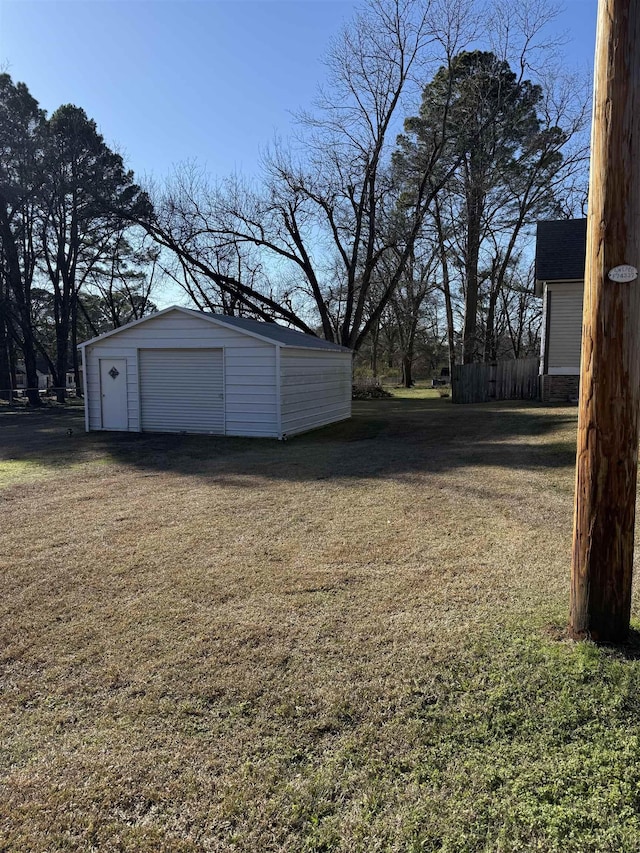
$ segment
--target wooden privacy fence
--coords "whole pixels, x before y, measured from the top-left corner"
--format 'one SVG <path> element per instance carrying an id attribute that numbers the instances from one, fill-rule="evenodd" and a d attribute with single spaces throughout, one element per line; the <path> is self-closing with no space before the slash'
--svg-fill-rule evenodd
<path id="1" fill-rule="evenodd" d="M 524 399 L 537 399 L 539 395 L 539 358 L 530 358 L 490 363 L 476 363 L 465 365 L 454 365 L 452 375 L 452 402 L 457 403 L 470 403 L 487 402 L 493 400 Z"/>

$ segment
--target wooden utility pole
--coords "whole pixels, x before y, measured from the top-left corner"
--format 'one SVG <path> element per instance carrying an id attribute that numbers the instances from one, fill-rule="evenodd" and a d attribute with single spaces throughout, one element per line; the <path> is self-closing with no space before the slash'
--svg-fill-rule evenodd
<path id="1" fill-rule="evenodd" d="M 640 0 L 599 0 L 596 47 L 594 109 L 592 135 L 582 345 L 570 617 L 570 631 L 573 637 L 614 642 L 623 641 L 629 633 L 637 474 L 640 389 L 640 280 L 636 274 L 640 264 Z"/>

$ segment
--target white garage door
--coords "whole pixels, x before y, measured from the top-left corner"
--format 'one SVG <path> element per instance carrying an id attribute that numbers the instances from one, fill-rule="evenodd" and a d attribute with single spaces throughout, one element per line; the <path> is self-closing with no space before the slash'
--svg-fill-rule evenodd
<path id="1" fill-rule="evenodd" d="M 153 432 L 178 432 L 216 434 L 224 434 L 224 396 L 223 349 L 140 349 L 139 360 L 142 430 Z"/>

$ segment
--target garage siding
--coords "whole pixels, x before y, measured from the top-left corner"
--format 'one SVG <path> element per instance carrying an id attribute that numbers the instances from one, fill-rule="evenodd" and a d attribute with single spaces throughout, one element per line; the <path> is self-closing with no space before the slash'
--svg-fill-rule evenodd
<path id="1" fill-rule="evenodd" d="M 99 358 L 109 356 L 127 358 L 128 404 L 129 431 L 141 430 L 138 374 L 138 349 L 177 349 L 224 348 L 226 410 L 225 433 L 231 435 L 275 437 L 279 434 L 276 399 L 276 369 L 275 346 L 229 329 L 217 326 L 204 319 L 177 311 L 164 314 L 122 331 L 85 349 L 88 401 L 89 429 L 101 429 Z"/>
<path id="2" fill-rule="evenodd" d="M 318 352 L 300 349 L 281 349 L 281 360 L 282 433 L 290 435 L 351 417 L 352 379 L 352 353 L 332 352 Z"/>

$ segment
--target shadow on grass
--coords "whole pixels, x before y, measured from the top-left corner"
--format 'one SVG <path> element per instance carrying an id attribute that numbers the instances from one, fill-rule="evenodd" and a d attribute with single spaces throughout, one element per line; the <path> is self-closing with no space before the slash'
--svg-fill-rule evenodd
<path id="1" fill-rule="evenodd" d="M 352 419 L 285 441 L 225 437 L 98 432 L 86 434 L 81 410 L 0 410 L 0 459 L 24 461 L 57 468 L 97 458 L 151 472 L 172 472 L 220 479 L 229 476 L 255 476 L 279 480 L 313 480 L 351 478 L 384 478 L 442 472 L 472 466 L 491 466 L 526 470 L 567 468 L 575 463 L 575 415 L 569 410 L 543 408 L 537 404 L 512 403 L 454 406 L 449 401 L 392 399 L 354 403 Z"/>
<path id="2" fill-rule="evenodd" d="M 614 643 L 604 642 L 596 644 L 606 655 L 611 657 L 629 661 L 635 661 L 640 660 L 640 630 L 632 627 L 626 640 L 619 643 Z"/>

